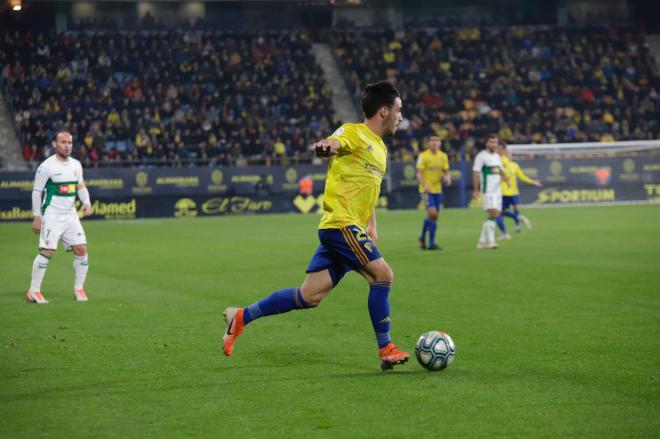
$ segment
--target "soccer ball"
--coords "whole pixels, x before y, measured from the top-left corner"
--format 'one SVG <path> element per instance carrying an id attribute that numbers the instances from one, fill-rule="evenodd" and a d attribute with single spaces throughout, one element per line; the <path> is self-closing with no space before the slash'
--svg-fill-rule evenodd
<path id="1" fill-rule="evenodd" d="M 416 343 L 415 349 L 416 357 L 421 366 L 428 370 L 433 371 L 441 370 L 449 366 L 453 362 L 455 355 L 455 344 L 449 335 L 443 332 L 437 331 L 429 331 L 420 336 Z"/>

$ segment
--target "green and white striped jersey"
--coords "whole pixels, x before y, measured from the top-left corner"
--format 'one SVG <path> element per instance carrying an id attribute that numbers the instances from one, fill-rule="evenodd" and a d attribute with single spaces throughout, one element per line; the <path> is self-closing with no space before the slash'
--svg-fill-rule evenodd
<path id="1" fill-rule="evenodd" d="M 83 183 L 83 172 L 81 163 L 77 160 L 70 157 L 65 160 L 61 160 L 54 154 L 44 161 L 37 170 L 34 182 L 33 191 L 40 194 L 45 191 L 40 208 L 41 214 L 51 213 L 62 214 L 76 214 L 75 203 L 78 184 Z M 37 206 L 33 206 L 33 212 L 37 212 Z"/>

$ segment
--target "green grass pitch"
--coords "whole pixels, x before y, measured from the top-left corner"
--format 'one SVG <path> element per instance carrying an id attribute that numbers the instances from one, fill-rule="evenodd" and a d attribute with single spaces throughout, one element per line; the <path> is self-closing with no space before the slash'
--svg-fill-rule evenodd
<path id="1" fill-rule="evenodd" d="M 291 437 L 659 437 L 660 429 L 660 205 L 526 210 L 535 228 L 500 245 L 499 250 L 477 251 L 475 247 L 484 213 L 474 210 L 443 211 L 438 228 L 443 252 L 421 252 L 416 245 L 423 212 L 379 212 L 380 250 L 396 272 L 392 294 L 393 340 L 412 352 L 418 334 L 438 328 L 449 333 L 457 344 L 456 362 L 444 372 L 425 372 L 414 360 L 390 373 L 381 373 L 367 308 L 368 286 L 352 272 L 319 308 L 261 319 L 246 329 L 230 359 L 223 356 L 219 343 L 223 329 L 219 315 L 227 304 L 246 305 L 279 288 L 299 285 L 317 242 L 315 228 L 319 217 L 294 215 L 94 222 L 84 223 L 90 243 L 90 269 L 86 289 L 91 301 L 77 304 L 72 297 L 72 256 L 60 250 L 50 263 L 42 291 L 51 303 L 40 307 L 24 300 L 37 243 L 28 223 L 0 224 L 0 438 Z"/>

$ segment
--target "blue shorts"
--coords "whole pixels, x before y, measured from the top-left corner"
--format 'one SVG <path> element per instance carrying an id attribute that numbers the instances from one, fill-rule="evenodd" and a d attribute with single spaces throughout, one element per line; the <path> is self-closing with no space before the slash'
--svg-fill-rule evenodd
<path id="1" fill-rule="evenodd" d="M 333 284 L 337 285 L 344 275 L 349 271 L 358 269 L 369 263 L 382 257 L 375 245 L 366 234 L 360 226 L 352 225 L 339 229 L 318 229 L 318 235 L 321 243 L 312 258 L 307 268 L 306 273 L 317 272 L 329 269 Z"/>
<path id="2" fill-rule="evenodd" d="M 510 208 L 512 206 L 516 206 L 520 204 L 519 198 L 519 194 L 515 196 L 503 196 L 502 199 L 502 210 L 506 210 Z"/>
<path id="3" fill-rule="evenodd" d="M 439 211 L 442 205 L 443 201 L 443 193 L 421 193 L 422 201 L 426 208 L 434 208 Z"/>

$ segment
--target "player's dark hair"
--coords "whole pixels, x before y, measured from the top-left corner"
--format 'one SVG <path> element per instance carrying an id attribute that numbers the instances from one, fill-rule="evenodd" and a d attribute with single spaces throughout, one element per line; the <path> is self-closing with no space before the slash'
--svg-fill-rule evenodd
<path id="1" fill-rule="evenodd" d="M 370 118 L 376 114 L 381 107 L 391 107 L 394 103 L 395 99 L 401 95 L 391 82 L 387 81 L 382 81 L 376 83 L 368 84 L 363 91 L 362 96 L 362 106 L 365 117 Z"/>
<path id="2" fill-rule="evenodd" d="M 507 145 L 505 141 L 500 138 L 498 138 L 499 145 L 503 148 L 506 149 Z"/>
<path id="3" fill-rule="evenodd" d="M 490 139 L 494 139 L 498 140 L 498 143 L 502 142 L 501 141 L 499 135 L 495 134 L 490 134 L 486 136 L 484 140 L 484 144 L 485 146 Z"/>
<path id="4" fill-rule="evenodd" d="M 53 142 L 56 142 L 59 135 L 64 133 L 71 134 L 69 130 L 67 129 L 59 129 L 53 134 L 52 139 Z"/>

